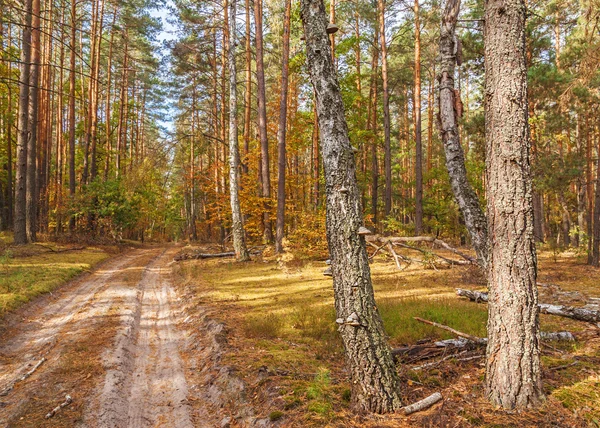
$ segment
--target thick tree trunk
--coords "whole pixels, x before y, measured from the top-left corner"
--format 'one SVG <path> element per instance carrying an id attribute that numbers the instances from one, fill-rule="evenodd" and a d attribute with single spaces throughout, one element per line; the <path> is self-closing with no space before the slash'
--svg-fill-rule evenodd
<path id="1" fill-rule="evenodd" d="M 460 8 L 460 0 L 448 0 L 443 16 L 440 37 L 440 48 L 441 68 L 439 78 L 439 125 L 444 147 L 447 167 L 453 192 L 462 214 L 480 265 L 485 269 L 487 264 L 488 248 L 487 221 L 476 194 L 468 181 L 464 154 L 459 135 L 457 113 L 455 107 L 455 96 L 454 78 L 457 50 L 455 28 Z"/>
<path id="2" fill-rule="evenodd" d="M 380 39 L 383 95 L 384 127 L 384 169 L 385 181 L 384 204 L 384 218 L 390 215 L 392 207 L 392 182 L 391 159 L 390 115 L 388 77 L 387 54 L 385 16 L 385 0 L 378 0 L 379 30 Z"/>
<path id="3" fill-rule="evenodd" d="M 533 228 L 532 186 L 529 158 L 529 133 L 527 107 L 527 73 L 525 61 L 525 26 L 526 8 L 523 0 L 485 0 L 485 108 L 486 128 L 487 198 L 490 250 L 488 269 L 489 298 L 488 337 L 486 372 L 486 394 L 493 403 L 507 409 L 534 407 L 540 404 L 543 398 L 541 379 L 536 274 L 537 261 Z"/>
<path id="4" fill-rule="evenodd" d="M 256 47 L 257 88 L 258 110 L 258 126 L 261 151 L 261 163 L 260 167 L 261 173 L 261 184 L 262 182 L 261 196 L 265 199 L 265 203 L 263 215 L 264 231 L 264 238 L 265 242 L 269 243 L 273 242 L 273 238 L 271 220 L 269 212 L 269 200 L 271 196 L 270 176 L 269 153 L 267 129 L 266 104 L 266 95 L 265 78 L 263 56 L 263 28 L 262 21 L 263 17 L 262 6 L 262 0 L 254 0 L 255 27 Z"/>
<path id="5" fill-rule="evenodd" d="M 423 200 L 422 141 L 421 106 L 421 53 L 420 30 L 419 0 L 414 0 L 415 27 L 415 52 L 414 85 L 414 109 L 415 131 L 415 143 L 416 147 L 415 152 L 415 175 L 416 179 L 415 192 L 415 234 L 420 235 L 423 230 Z"/>
<path id="6" fill-rule="evenodd" d="M 290 33 L 291 9 L 291 0 L 285 0 L 285 9 L 282 57 L 282 70 L 278 133 L 278 178 L 277 201 L 276 236 L 276 241 L 275 245 L 277 253 L 283 253 L 283 245 L 285 214 L 285 178 L 286 156 L 286 138 L 287 116 L 288 85 L 289 67 Z"/>
<path id="7" fill-rule="evenodd" d="M 398 410 L 402 407 L 399 393 L 400 383 L 385 336 L 381 319 L 375 304 L 364 238 L 357 233 L 363 223 L 360 196 L 355 174 L 354 153 L 349 141 L 343 103 L 331 56 L 331 47 L 326 33 L 327 19 L 322 0 L 301 0 L 301 12 L 307 43 L 307 58 L 312 81 L 316 96 L 320 130 L 321 149 L 325 169 L 327 204 L 327 236 L 332 263 L 335 303 L 340 333 L 343 341 L 352 382 L 352 402 L 354 409 L 383 413 Z"/>
<path id="8" fill-rule="evenodd" d="M 239 196 L 239 178 L 240 174 L 239 170 L 240 164 L 239 157 L 238 134 L 237 103 L 237 80 L 236 59 L 235 54 L 237 42 L 236 31 L 236 12 L 237 0 L 230 0 L 229 17 L 231 27 L 225 40 L 228 57 L 230 91 L 229 96 L 229 164 L 230 168 L 229 173 L 230 200 L 232 212 L 232 229 L 233 243 L 236 259 L 239 261 L 245 261 L 249 260 L 249 254 L 246 245 Z"/>

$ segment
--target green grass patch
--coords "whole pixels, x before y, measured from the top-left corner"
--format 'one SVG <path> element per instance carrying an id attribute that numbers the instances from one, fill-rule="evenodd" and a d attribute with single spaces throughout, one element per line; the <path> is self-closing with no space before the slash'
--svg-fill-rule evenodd
<path id="1" fill-rule="evenodd" d="M 579 413 L 596 426 L 600 427 L 600 378 L 597 376 L 591 376 L 572 385 L 558 388 L 551 394 L 567 408 Z"/>
<path id="2" fill-rule="evenodd" d="M 385 299 L 378 304 L 386 331 L 393 343 L 404 344 L 414 343 L 424 338 L 446 339 L 456 337 L 450 333 L 435 327 L 416 321 L 413 317 L 419 317 L 446 325 L 460 331 L 480 337 L 486 337 L 487 306 L 475 304 L 457 299 L 428 297 L 424 298 L 411 297 L 402 299 Z"/>
<path id="3" fill-rule="evenodd" d="M 52 291 L 77 275 L 89 269 L 109 256 L 107 252 L 98 248 L 88 248 L 81 250 L 58 252 L 46 252 L 29 256 L 16 256 L 9 248 L 0 255 L 0 318 L 8 312 L 16 309 L 23 304 L 38 296 Z"/>

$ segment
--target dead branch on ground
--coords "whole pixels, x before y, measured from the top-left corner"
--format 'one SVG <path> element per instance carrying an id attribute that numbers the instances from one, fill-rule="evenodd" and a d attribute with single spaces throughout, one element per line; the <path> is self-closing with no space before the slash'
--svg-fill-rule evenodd
<path id="1" fill-rule="evenodd" d="M 45 415 L 45 419 L 49 419 L 51 418 L 58 412 L 65 407 L 72 403 L 72 398 L 69 394 L 65 396 L 65 401 L 58 406 L 53 409 L 47 414 Z"/>

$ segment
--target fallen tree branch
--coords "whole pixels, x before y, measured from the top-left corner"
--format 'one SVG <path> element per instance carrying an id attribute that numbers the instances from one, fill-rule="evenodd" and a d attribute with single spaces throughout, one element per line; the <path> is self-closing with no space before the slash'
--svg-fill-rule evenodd
<path id="1" fill-rule="evenodd" d="M 407 406 L 403 407 L 404 414 L 409 415 L 416 412 L 424 410 L 432 406 L 443 399 L 441 393 L 437 392 L 417 402 Z"/>
<path id="2" fill-rule="evenodd" d="M 392 255 L 395 261 L 396 265 L 398 269 L 401 269 L 401 266 L 398 255 L 396 253 L 393 248 L 392 244 L 388 241 L 386 244 L 388 249 Z"/>
<path id="3" fill-rule="evenodd" d="M 411 370 L 416 371 L 422 370 L 422 369 L 430 367 L 434 367 L 440 364 L 444 361 L 446 361 L 450 359 L 455 358 L 468 352 L 469 351 L 463 351 L 458 353 L 449 355 L 436 361 L 424 364 L 414 367 L 411 368 Z"/>
<path id="4" fill-rule="evenodd" d="M 433 237 L 426 236 L 404 237 L 383 237 L 379 235 L 372 235 L 366 237 L 367 241 L 379 242 L 382 243 L 385 239 L 393 244 L 411 242 L 429 242 L 455 254 L 467 261 L 471 264 L 477 264 L 477 260 L 473 257 L 460 251 L 446 243 L 446 242 L 440 239 Z"/>
<path id="5" fill-rule="evenodd" d="M 33 368 L 23 375 L 15 380 L 2 391 L 0 392 L 0 396 L 6 396 L 14 387 L 18 382 L 21 382 L 25 380 L 29 377 L 46 361 L 46 357 L 42 357 L 33 367 Z"/>
<path id="6" fill-rule="evenodd" d="M 478 344 L 483 345 L 487 344 L 487 339 L 481 338 L 465 333 L 459 331 L 447 326 L 431 321 L 423 319 L 419 317 L 413 317 L 415 320 L 443 329 L 452 333 L 457 336 L 462 337 Z"/>
<path id="7" fill-rule="evenodd" d="M 58 412 L 65 407 L 72 403 L 72 398 L 69 394 L 65 396 L 65 401 L 58 406 L 53 409 L 47 414 L 45 415 L 45 419 L 49 419 L 51 418 Z"/>
<path id="8" fill-rule="evenodd" d="M 580 308 L 568 306 L 546 304 L 545 302 L 538 304 L 541 313 L 565 317 L 577 320 L 591 323 L 597 326 L 600 324 L 600 311 L 586 308 Z M 456 289 L 457 295 L 469 298 L 469 299 L 478 303 L 483 302 L 488 302 L 488 293 L 461 289 Z"/>

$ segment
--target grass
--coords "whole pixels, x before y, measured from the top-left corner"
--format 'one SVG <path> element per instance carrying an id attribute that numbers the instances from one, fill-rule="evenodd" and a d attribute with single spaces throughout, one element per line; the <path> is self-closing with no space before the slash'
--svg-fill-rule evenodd
<path id="1" fill-rule="evenodd" d="M 43 294 L 51 292 L 61 285 L 83 272 L 91 269 L 96 264 L 110 256 L 106 250 L 99 248 L 86 248 L 81 250 L 53 252 L 47 248 L 37 245 L 28 245 L 20 247 L 6 248 L 0 254 L 0 319 L 8 312 L 16 309 L 34 298 Z"/>
<path id="2" fill-rule="evenodd" d="M 326 264 L 314 261 L 291 263 L 256 261 L 240 264 L 224 260 L 193 261 L 178 264 L 175 273 L 181 282 L 193 286 L 199 305 L 214 308 L 212 316 L 224 321 L 230 330 L 229 338 L 232 351 L 225 358 L 227 363 L 240 368 L 240 375 L 251 385 L 256 385 L 250 393 L 257 408 L 263 407 L 267 418 L 274 412 L 278 419 L 291 426 L 364 426 L 347 423 L 349 404 L 349 387 L 344 366 L 343 348 L 336 327 L 331 278 L 321 275 Z M 456 298 L 454 288 L 481 288 L 481 278 L 473 268 L 429 269 L 414 265 L 403 271 L 398 271 L 393 263 L 379 260 L 371 265 L 376 300 L 391 346 L 411 345 L 424 338 L 443 339 L 454 337 L 449 333 L 413 319 L 419 317 L 447 325 L 464 332 L 481 337 L 486 337 L 487 306 Z M 469 408 L 470 397 L 477 396 L 482 410 L 467 412 L 474 421 L 482 420 L 481 426 L 489 426 L 492 409 L 483 396 L 482 381 L 484 373 L 481 359 L 465 365 L 449 360 L 446 366 L 415 372 L 400 367 L 400 373 L 409 388 L 405 400 L 410 401 L 421 398 L 426 391 L 447 390 L 446 394 L 461 402 L 454 415 L 460 419 L 458 408 Z M 585 364 L 552 371 L 552 379 L 545 379 L 546 390 L 569 410 L 584 406 L 591 409 L 586 416 L 589 421 L 600 417 L 599 406 L 585 403 L 599 397 L 588 390 L 597 386 L 598 380 L 578 372 L 583 367 L 593 370 L 594 364 Z M 554 260 L 553 256 L 541 253 L 540 282 L 558 283 L 566 290 L 579 290 L 594 296 L 600 296 L 600 273 L 583 265 L 577 258 L 563 255 Z M 577 334 L 587 332 L 587 324 L 542 314 L 540 327 L 545 331 L 569 330 Z M 589 349 L 581 343 L 552 345 L 578 355 L 599 356 L 598 349 Z M 276 406 L 264 391 L 268 389 L 263 382 L 277 382 L 282 396 L 281 404 Z M 536 415 L 538 423 L 544 425 L 545 418 L 562 418 L 564 410 L 548 404 L 545 416 Z M 258 383 L 253 380 L 262 366 L 267 366 L 271 371 L 286 373 Z M 544 358 L 542 362 L 546 370 L 569 363 L 574 360 Z M 423 422 L 421 426 L 436 426 L 436 423 Z M 493 417 L 503 419 L 497 412 Z"/>

